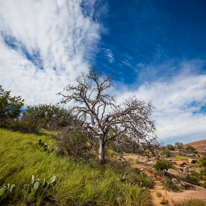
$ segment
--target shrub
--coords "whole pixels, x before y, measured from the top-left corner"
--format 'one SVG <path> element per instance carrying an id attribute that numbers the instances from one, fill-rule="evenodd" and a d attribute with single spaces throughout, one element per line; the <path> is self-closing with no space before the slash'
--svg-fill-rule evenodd
<path id="1" fill-rule="evenodd" d="M 165 147 L 169 150 L 170 150 L 174 151 L 175 149 L 175 147 L 171 144 L 169 144 Z"/>
<path id="2" fill-rule="evenodd" d="M 182 149 L 183 147 L 183 143 L 179 142 L 177 142 L 174 144 L 177 149 Z"/>
<path id="3" fill-rule="evenodd" d="M 205 167 L 206 167 L 206 156 L 204 156 L 199 159 L 200 166 Z"/>
<path id="4" fill-rule="evenodd" d="M 11 97 L 10 95 L 11 91 L 4 91 L 4 90 L 0 84 L 0 126 L 5 127 L 9 126 L 13 121 L 14 119 L 18 118 L 21 112 L 21 109 L 24 104 L 24 100 L 19 96 L 17 96 Z"/>
<path id="5" fill-rule="evenodd" d="M 172 163 L 170 161 L 164 160 L 158 160 L 154 166 L 154 167 L 157 171 L 162 172 L 166 170 L 166 171 L 170 168 L 172 167 Z"/>
<path id="6" fill-rule="evenodd" d="M 164 149 L 163 152 L 163 153 L 167 158 L 171 156 L 171 154 L 169 150 Z"/>
<path id="7" fill-rule="evenodd" d="M 195 150 L 197 150 L 193 147 L 189 145 L 186 145 L 188 146 L 184 149 L 189 153 L 194 153 Z"/>
<path id="8" fill-rule="evenodd" d="M 197 178 L 189 175 L 187 175 L 185 179 L 186 182 L 196 185 L 200 185 L 200 184 Z"/>

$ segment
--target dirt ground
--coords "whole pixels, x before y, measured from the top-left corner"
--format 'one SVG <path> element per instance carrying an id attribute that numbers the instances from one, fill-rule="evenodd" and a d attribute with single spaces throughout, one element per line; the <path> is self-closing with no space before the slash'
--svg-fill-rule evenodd
<path id="1" fill-rule="evenodd" d="M 165 190 L 162 183 L 161 182 L 161 177 L 159 176 L 155 176 L 147 170 L 148 167 L 140 163 L 138 163 L 133 165 L 132 166 L 132 167 L 137 168 L 141 170 L 147 175 L 152 178 L 152 179 L 154 183 L 154 188 L 149 190 L 151 191 L 150 192 L 152 197 L 152 201 L 154 206 L 162 206 L 164 202 L 165 204 L 166 205 L 175 206 L 176 203 L 180 203 L 185 201 L 188 200 L 195 199 L 200 200 L 206 203 L 206 189 L 201 190 L 203 191 L 187 190 L 183 190 L 183 192 L 169 192 Z M 138 156 L 136 155 L 128 155 L 123 157 L 128 161 L 131 159 L 138 159 Z"/>

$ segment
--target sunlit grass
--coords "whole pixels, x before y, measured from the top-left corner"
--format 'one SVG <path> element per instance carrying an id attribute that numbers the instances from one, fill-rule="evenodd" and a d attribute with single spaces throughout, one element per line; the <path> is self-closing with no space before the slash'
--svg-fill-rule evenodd
<path id="1" fill-rule="evenodd" d="M 186 160 L 191 159 L 191 157 L 179 156 L 178 155 L 174 158 L 177 160 Z"/>
<path id="2" fill-rule="evenodd" d="M 128 182 L 122 182 L 117 180 L 120 174 L 121 173 L 115 172 L 104 164 L 103 166 L 99 165 L 95 168 L 91 168 L 90 165 L 81 162 L 76 163 L 67 157 L 63 157 L 58 155 L 54 152 L 51 153 L 45 152 L 36 145 L 40 139 L 51 147 L 55 147 L 55 142 L 52 138 L 52 132 L 41 131 L 40 135 L 34 134 L 24 134 L 4 129 L 0 129 L 0 187 L 9 183 L 16 185 L 16 189 L 12 197 L 13 199 L 14 205 L 25 205 L 30 202 L 36 202 L 36 205 L 40 205 L 46 195 L 50 194 L 58 200 L 62 205 L 75 204 L 81 205 L 84 203 L 90 203 L 94 205 L 150 205 L 150 200 L 148 191 L 141 188 L 136 184 L 131 184 Z M 35 197 L 34 194 L 28 195 L 23 189 L 23 185 L 30 183 L 30 178 L 33 175 L 41 180 L 45 178 L 48 182 L 52 176 L 56 176 L 56 180 L 57 184 L 46 192 L 42 193 Z"/>

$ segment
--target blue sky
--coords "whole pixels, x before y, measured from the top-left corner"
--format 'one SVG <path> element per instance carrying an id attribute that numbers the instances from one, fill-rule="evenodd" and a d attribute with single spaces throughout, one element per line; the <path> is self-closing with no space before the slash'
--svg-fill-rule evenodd
<path id="1" fill-rule="evenodd" d="M 173 143 L 179 141 L 184 143 L 202 139 L 206 139 L 206 29 L 206 2 L 202 0 L 127 0 L 52 0 L 48 1 L 38 0 L 0 0 L 0 83 L 5 90 L 11 90 L 13 95 L 21 95 L 25 100 L 26 104 L 55 103 L 59 101 L 56 94 L 68 84 L 74 82 L 75 76 L 83 71 L 88 73 L 88 66 L 95 65 L 103 70 L 106 75 L 113 71 L 117 74 L 115 78 L 115 87 L 111 92 L 116 95 L 118 103 L 122 103 L 124 99 L 134 95 L 138 98 L 147 102 L 152 101 L 156 108 L 151 117 L 156 120 L 158 137 L 165 143 Z"/>
<path id="2" fill-rule="evenodd" d="M 135 78 L 137 74 L 143 72 L 145 76 L 142 81 L 154 81 L 160 77 L 167 78 L 176 74 L 180 70 L 179 65 L 181 61 L 185 61 L 197 59 L 205 63 L 206 47 L 206 22 L 206 5 L 205 1 L 181 1 L 167 0 L 165 1 L 155 0 L 142 1 L 109 1 L 107 14 L 103 20 L 104 25 L 108 28 L 108 33 L 102 34 L 102 40 L 99 47 L 100 52 L 97 54 L 96 63 L 106 70 L 108 67 L 114 69 L 117 73 L 121 72 L 126 84 L 133 84 L 136 80 Z M 159 65 L 169 63 L 170 65 L 172 60 L 171 68 L 162 68 L 156 69 Z M 108 49 L 111 51 L 112 57 L 111 59 L 105 59 Z M 140 65 L 151 65 L 150 69 L 147 71 Z M 197 72 L 204 73 L 206 69 L 205 65 Z M 127 75 L 128 71 L 132 75 Z"/>

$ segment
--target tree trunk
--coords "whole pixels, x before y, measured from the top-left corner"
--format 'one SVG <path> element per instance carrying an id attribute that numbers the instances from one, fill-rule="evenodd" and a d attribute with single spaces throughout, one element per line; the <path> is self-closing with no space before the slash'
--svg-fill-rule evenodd
<path id="1" fill-rule="evenodd" d="M 104 153 L 104 143 L 101 139 L 99 142 L 99 162 L 103 164 L 104 162 L 105 164 Z"/>

